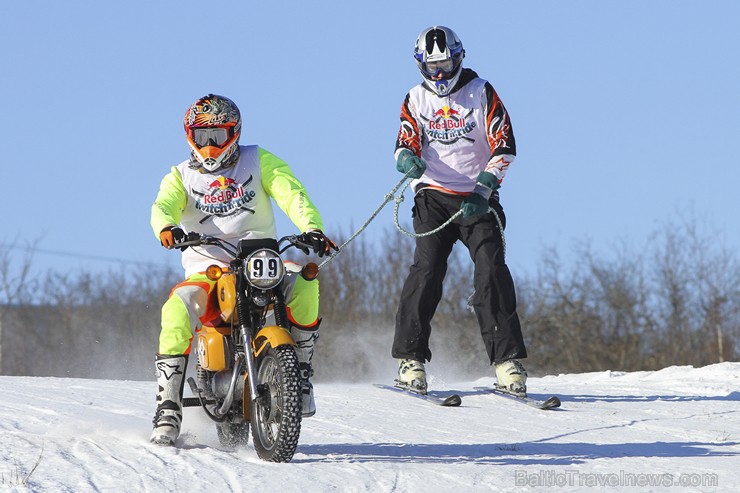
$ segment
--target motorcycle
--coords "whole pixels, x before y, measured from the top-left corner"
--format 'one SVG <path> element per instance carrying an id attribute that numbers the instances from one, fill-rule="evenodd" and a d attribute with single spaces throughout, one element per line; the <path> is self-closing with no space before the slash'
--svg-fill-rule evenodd
<path id="1" fill-rule="evenodd" d="M 295 247 L 307 253 L 310 246 L 301 236 L 287 236 L 280 239 L 242 239 L 236 246 L 216 237 L 191 232 L 177 247 L 212 245 L 218 247 L 230 257 L 229 268 L 210 265 L 206 271 L 207 278 L 217 282 L 215 292 L 221 314 L 219 323 L 202 326 L 197 332 L 197 353 L 196 376 L 188 378 L 187 382 L 194 396 L 183 398 L 183 407 L 200 406 L 208 417 L 215 422 L 220 444 L 231 447 L 248 444 L 250 426 L 255 449 L 262 460 L 273 462 L 290 462 L 298 445 L 302 416 L 302 398 L 295 342 L 290 333 L 285 297 L 282 288 L 286 275 L 300 275 L 309 281 L 317 278 L 319 267 L 314 263 L 308 263 L 298 271 L 289 271 L 281 256 L 288 248 Z"/>

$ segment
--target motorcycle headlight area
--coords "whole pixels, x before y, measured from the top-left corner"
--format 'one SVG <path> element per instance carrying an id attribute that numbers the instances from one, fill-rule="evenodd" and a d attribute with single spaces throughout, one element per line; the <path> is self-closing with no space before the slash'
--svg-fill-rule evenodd
<path id="1" fill-rule="evenodd" d="M 285 269 L 281 258 L 275 251 L 268 249 L 260 249 L 249 255 L 244 261 L 244 268 L 248 282 L 253 286 L 260 289 L 270 289 L 275 287 L 282 281 L 285 274 Z"/>

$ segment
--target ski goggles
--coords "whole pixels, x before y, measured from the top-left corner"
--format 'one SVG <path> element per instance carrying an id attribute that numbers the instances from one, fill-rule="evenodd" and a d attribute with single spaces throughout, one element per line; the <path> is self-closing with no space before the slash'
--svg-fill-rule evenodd
<path id="1" fill-rule="evenodd" d="M 200 148 L 209 146 L 222 147 L 232 139 L 234 135 L 234 126 L 224 126 L 222 127 L 196 127 L 188 129 L 188 136 L 197 147 Z"/>
<path id="2" fill-rule="evenodd" d="M 423 61 L 424 54 L 416 56 L 418 66 L 425 76 L 429 78 L 437 78 L 441 75 L 443 79 L 448 79 L 452 77 L 454 73 L 458 70 L 462 61 L 462 55 L 460 54 L 445 58 L 444 59 Z"/>
<path id="3" fill-rule="evenodd" d="M 443 60 L 435 61 L 430 61 L 423 63 L 423 68 L 428 75 L 432 76 L 436 76 L 441 74 L 446 75 L 450 74 L 453 70 L 455 65 L 452 59 L 448 58 Z"/>

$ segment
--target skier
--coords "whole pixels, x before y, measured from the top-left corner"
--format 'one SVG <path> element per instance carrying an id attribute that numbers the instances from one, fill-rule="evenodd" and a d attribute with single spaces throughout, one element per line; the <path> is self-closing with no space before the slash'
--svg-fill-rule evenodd
<path id="1" fill-rule="evenodd" d="M 452 30 L 443 26 L 434 26 L 423 30 L 416 41 L 414 57 L 424 80 L 407 94 L 401 109 L 401 123 L 395 150 L 398 172 L 410 174 L 414 191 L 413 226 L 417 235 L 437 229 L 460 209 L 463 215 L 435 234 L 416 238 L 414 262 L 404 283 L 396 319 L 392 356 L 399 360 L 398 385 L 423 394 L 428 390 L 424 362 L 431 360 L 429 345 L 432 319 L 442 295 L 443 281 L 453 244 L 459 239 L 467 247 L 475 266 L 473 306 L 490 362 L 494 364 L 498 385 L 517 395 L 526 395 L 526 371 L 518 359 L 527 356 L 516 308 L 515 287 L 504 257 L 502 230 L 506 222 L 497 192 L 508 168 L 515 158 L 516 148 L 508 113 L 491 84 L 461 64 L 465 54 L 462 42 Z"/>
<path id="2" fill-rule="evenodd" d="M 233 243 L 246 238 L 275 238 L 276 230 L 271 197 L 303 234 L 318 256 L 328 255 L 337 245 L 324 235 L 321 217 L 301 184 L 284 161 L 256 145 L 240 146 L 241 116 L 234 102 L 223 96 L 210 94 L 195 101 L 185 113 L 184 126 L 191 154 L 189 159 L 172 168 L 162 181 L 151 214 L 151 224 L 155 235 L 165 248 L 174 248 L 186 238 L 185 230 L 214 235 Z M 161 329 L 156 364 L 158 388 L 157 405 L 151 442 L 172 446 L 179 435 L 182 418 L 182 393 L 193 331 L 212 318 L 211 293 L 216 284 L 204 275 L 205 268 L 215 263 L 228 267 L 228 260 L 220 250 L 208 247 L 186 248 L 181 248 L 186 280 L 174 287 L 162 308 Z M 318 283 L 293 275 L 293 284 L 286 283 L 286 295 L 292 335 L 296 343 L 302 384 L 303 416 L 312 416 L 316 411 L 312 385 L 309 379 L 313 373 L 311 361 L 320 323 L 318 316 Z"/>

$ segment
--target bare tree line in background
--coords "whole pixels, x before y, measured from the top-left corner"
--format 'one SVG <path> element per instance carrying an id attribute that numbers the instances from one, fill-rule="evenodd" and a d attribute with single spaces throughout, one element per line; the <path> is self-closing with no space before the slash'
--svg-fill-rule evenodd
<path id="1" fill-rule="evenodd" d="M 523 276 L 514 272 L 522 325 L 530 356 L 525 363 L 531 375 L 609 370 L 653 370 L 675 365 L 699 366 L 738 359 L 740 335 L 740 265 L 737 254 L 722 247 L 718 234 L 700 233 L 697 221 L 685 220 L 656 232 L 646 248 L 635 251 L 623 245 L 598 255 L 588 244 L 581 244 L 566 256 L 554 250 L 544 251 L 535 275 Z M 7 249 L 0 254 L 0 374 L 147 380 L 153 378 L 161 305 L 183 273 L 170 270 L 134 269 L 104 274 L 47 272 L 42 276 L 31 276 L 32 256 L 16 261 Z M 376 239 L 360 236 L 320 271 L 322 320 L 315 361 L 316 380 L 368 381 L 371 377 L 391 381 L 397 368 L 390 355 L 398 297 L 413 256 L 413 241 L 392 228 Z M 445 281 L 445 294 L 433 322 L 431 362 L 427 366 L 433 386 L 437 374 L 447 379 L 492 376 L 474 315 L 467 308 L 467 299 L 472 293 L 472 264 L 463 248 L 455 248 Z"/>

